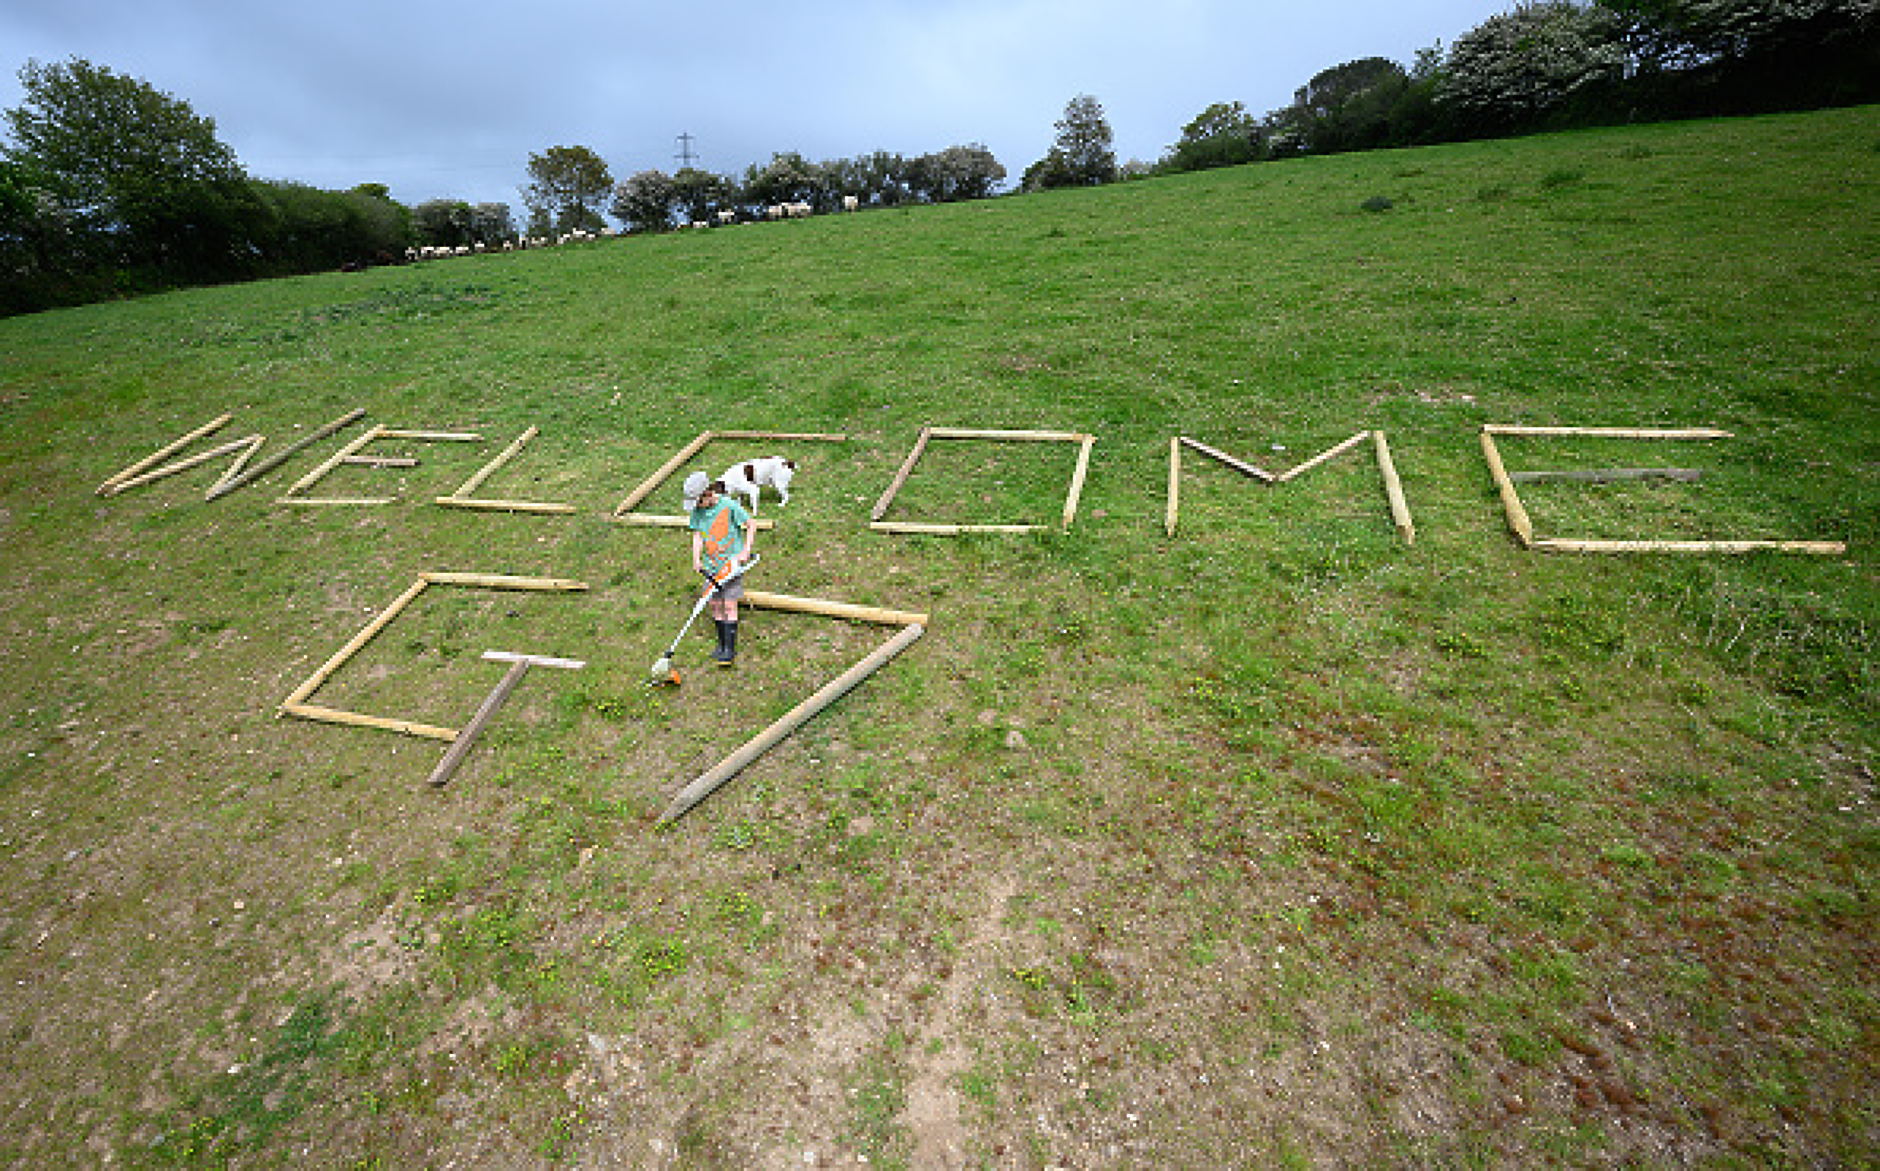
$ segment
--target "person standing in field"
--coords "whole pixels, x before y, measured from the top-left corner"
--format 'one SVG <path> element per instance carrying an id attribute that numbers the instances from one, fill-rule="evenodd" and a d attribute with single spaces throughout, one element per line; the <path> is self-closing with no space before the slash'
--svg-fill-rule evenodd
<path id="1" fill-rule="evenodd" d="M 719 644 L 713 659 L 722 667 L 731 667 L 735 661 L 738 626 L 738 603 L 744 593 L 742 576 L 731 576 L 738 565 L 753 557 L 755 529 L 753 518 L 739 501 L 727 494 L 723 481 L 712 481 L 704 472 L 694 472 L 684 481 L 683 500 L 692 537 L 692 563 L 695 571 L 708 575 L 714 583 L 724 583 L 708 605 L 718 630 Z"/>

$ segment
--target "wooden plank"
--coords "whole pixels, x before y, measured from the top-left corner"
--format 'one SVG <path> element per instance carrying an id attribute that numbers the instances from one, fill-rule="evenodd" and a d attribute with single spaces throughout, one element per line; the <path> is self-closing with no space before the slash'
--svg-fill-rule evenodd
<path id="1" fill-rule="evenodd" d="M 397 439 L 430 442 L 479 442 L 483 439 L 479 433 L 394 429 L 387 428 L 380 431 L 380 437 L 388 439 Z"/>
<path id="2" fill-rule="evenodd" d="M 346 464 L 382 468 L 414 468 L 420 465 L 416 458 L 366 455 L 353 455 L 345 458 L 342 462 Z"/>
<path id="3" fill-rule="evenodd" d="M 930 615 L 920 612 L 910 612 L 815 598 L 800 597 L 746 588 L 742 601 L 746 604 L 762 608 L 813 614 L 850 620 L 899 625 L 928 625 Z"/>
<path id="4" fill-rule="evenodd" d="M 700 434 L 643 481 L 613 510 L 613 515 L 617 518 L 629 512 L 647 497 L 679 467 L 689 460 L 713 438 L 714 433 L 708 430 Z"/>
<path id="5" fill-rule="evenodd" d="M 1264 469 L 1230 455 L 1209 445 L 1189 437 L 1179 437 L 1179 442 L 1201 453 L 1209 456 L 1239 471 L 1248 476 L 1269 484 L 1276 482 L 1277 477 Z"/>
<path id="6" fill-rule="evenodd" d="M 1174 436 L 1170 441 L 1169 456 L 1169 471 L 1165 518 L 1165 530 L 1167 535 L 1171 537 L 1175 534 L 1178 521 L 1182 439 Z"/>
<path id="7" fill-rule="evenodd" d="M 1406 546 L 1413 546 L 1415 537 L 1414 525 L 1384 432 L 1379 430 L 1372 433 L 1378 467 L 1385 486 L 1393 521 Z"/>
<path id="8" fill-rule="evenodd" d="M 245 466 L 246 460 L 237 465 L 239 472 L 232 468 L 229 475 L 208 490 L 204 500 L 213 500 L 239 489 L 272 471 L 301 451 L 359 420 L 367 414 L 363 408 L 356 409 L 320 427 L 313 432 L 250 468 Z"/>
<path id="9" fill-rule="evenodd" d="M 485 650 L 481 656 L 484 660 L 514 662 L 526 662 L 532 666 L 542 666 L 563 669 L 584 669 L 587 664 L 582 660 L 491 650 Z"/>
<path id="10" fill-rule="evenodd" d="M 1760 551 L 1771 551 L 1836 556 L 1846 554 L 1846 543 L 1827 541 L 1752 540 L 1605 540 L 1556 538 L 1535 540 L 1532 548 L 1548 551 L 1586 553 L 1742 554 Z"/>
<path id="11" fill-rule="evenodd" d="M 305 703 L 282 704 L 281 714 L 324 722 L 392 731 L 423 738 L 451 742 L 459 736 L 456 730 L 409 721 L 376 716 Z"/>
<path id="12" fill-rule="evenodd" d="M 846 442 L 848 437 L 843 433 L 772 432 L 760 431 L 714 431 L 713 436 L 718 439 L 749 441 L 765 440 Z"/>
<path id="13" fill-rule="evenodd" d="M 922 427 L 914 447 L 902 464 L 888 488 L 878 500 L 871 511 L 870 521 L 878 521 L 883 516 L 909 476 L 913 468 L 924 452 L 933 436 L 933 429 L 929 427 Z"/>
<path id="14" fill-rule="evenodd" d="M 1532 547 L 1534 543 L 1532 524 L 1525 509 L 1509 479 L 1491 432 L 1485 428 L 1480 435 L 1480 441 L 1490 472 L 1501 498 L 1508 524 L 1524 547 Z"/>
<path id="15" fill-rule="evenodd" d="M 335 672 L 351 657 L 361 649 L 431 584 L 427 576 L 422 575 L 384 610 L 350 640 L 320 668 L 297 688 L 281 706 L 282 711 L 307 699 Z"/>
<path id="16" fill-rule="evenodd" d="M 1369 435 L 1369 431 L 1361 431 L 1331 448 L 1324 451 L 1297 466 L 1274 477 L 1275 484 L 1287 482 L 1320 465 L 1333 459 L 1363 442 Z"/>
<path id="17" fill-rule="evenodd" d="M 616 523 L 649 527 L 674 528 L 683 529 L 689 527 L 689 517 L 684 515 L 627 513 L 612 515 L 609 519 Z M 752 521 L 758 531 L 773 530 L 776 523 L 771 519 L 757 518 Z"/>
<path id="18" fill-rule="evenodd" d="M 1668 468 L 1614 468 L 1518 471 L 1509 473 L 1510 481 L 1517 483 L 1540 482 L 1578 482 L 1599 483 L 1655 479 L 1666 479 L 1684 482 L 1697 482 L 1702 476 L 1702 469 Z"/>
<path id="19" fill-rule="evenodd" d="M 251 435 L 184 459 L 117 482 L 100 491 L 108 495 L 116 495 L 128 490 L 187 470 L 242 449 L 251 451 L 263 437 L 256 435 Z"/>
<path id="20" fill-rule="evenodd" d="M 1049 531 L 1047 526 L 1032 524 L 944 524 L 909 522 L 888 522 L 876 521 L 870 523 L 869 528 L 874 531 L 903 535 L 957 536 L 972 533 L 1021 534 L 1043 533 Z"/>
<path id="21" fill-rule="evenodd" d="M 551 592 L 568 592 L 589 590 L 589 584 L 580 580 L 461 572 L 433 571 L 421 574 L 421 579 L 432 584 L 443 584 L 482 588 Z"/>
<path id="22" fill-rule="evenodd" d="M 450 495 L 456 498 L 470 498 L 488 478 L 514 458 L 526 444 L 533 440 L 539 432 L 538 428 L 532 425 L 506 447 L 498 456 L 476 472 Z"/>
<path id="23" fill-rule="evenodd" d="M 743 746 L 686 786 L 673 800 L 659 818 L 658 825 L 665 826 L 678 819 L 803 724 L 839 699 L 921 637 L 924 632 L 923 625 L 913 624 L 903 628 L 890 640 L 788 712 Z"/>
<path id="24" fill-rule="evenodd" d="M 471 720 L 454 738 L 449 749 L 427 779 L 432 787 L 441 787 L 447 782 L 468 754 L 475 741 L 500 707 L 504 704 L 527 672 L 530 664 L 526 659 L 513 662 L 499 683 L 478 707 Z"/>
<path id="25" fill-rule="evenodd" d="M 1091 454 L 1095 440 L 1095 436 L 1085 436 L 1082 440 L 1078 456 L 1062 518 L 1062 527 L 1067 530 L 1072 524 L 1085 483 Z"/>
<path id="26" fill-rule="evenodd" d="M 1706 440 L 1733 438 L 1733 432 L 1710 428 L 1654 429 L 1612 427 L 1540 426 L 1501 424 L 1484 424 L 1484 432 L 1494 435 L 1540 437 L 1576 437 L 1630 439 Z"/>
<path id="27" fill-rule="evenodd" d="M 116 494 L 111 490 L 124 481 L 138 476 L 199 439 L 215 432 L 227 424 L 233 418 L 232 413 L 225 413 L 159 449 L 154 453 L 121 470 L 101 483 L 95 491 L 100 495 Z"/>
<path id="28" fill-rule="evenodd" d="M 276 505 L 325 507 L 329 506 L 382 506 L 396 503 L 395 498 L 323 498 L 301 497 L 280 497 L 275 501 Z"/>
<path id="29" fill-rule="evenodd" d="M 503 511 L 545 514 L 571 514 L 578 511 L 575 506 L 568 504 L 490 499 L 473 499 L 452 496 L 435 498 L 434 502 L 441 506 L 490 511 Z"/>
<path id="30" fill-rule="evenodd" d="M 1011 441 L 1081 442 L 1092 437 L 1082 433 L 1041 430 L 1012 430 L 952 428 L 936 427 L 931 429 L 933 438 L 952 439 Z"/>

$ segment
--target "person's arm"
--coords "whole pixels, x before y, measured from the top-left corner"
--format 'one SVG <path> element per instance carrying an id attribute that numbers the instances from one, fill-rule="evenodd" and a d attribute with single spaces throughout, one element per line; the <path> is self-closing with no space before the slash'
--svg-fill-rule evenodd
<path id="1" fill-rule="evenodd" d="M 692 535 L 692 564 L 695 572 L 703 572 L 702 554 L 703 550 L 703 533 L 695 530 Z"/>
<path id="2" fill-rule="evenodd" d="M 755 518 L 747 515 L 744 527 L 743 549 L 739 560 L 747 562 L 754 558 L 755 554 L 754 544 L 757 531 Z"/>

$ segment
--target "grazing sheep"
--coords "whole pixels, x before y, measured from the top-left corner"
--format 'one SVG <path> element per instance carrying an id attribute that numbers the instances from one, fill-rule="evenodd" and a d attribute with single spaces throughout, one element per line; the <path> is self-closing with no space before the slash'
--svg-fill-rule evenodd
<path id="1" fill-rule="evenodd" d="M 729 209 L 721 209 L 716 214 L 717 222 L 721 225 L 731 225 L 736 219 L 737 213 L 733 210 Z"/>
<path id="2" fill-rule="evenodd" d="M 806 202 L 796 202 L 783 205 L 785 214 L 793 218 L 802 218 L 810 216 L 813 210 L 812 205 Z"/>
<path id="3" fill-rule="evenodd" d="M 860 202 L 858 197 L 854 195 L 845 195 L 843 198 L 843 210 L 846 212 L 853 212 L 858 211 Z"/>

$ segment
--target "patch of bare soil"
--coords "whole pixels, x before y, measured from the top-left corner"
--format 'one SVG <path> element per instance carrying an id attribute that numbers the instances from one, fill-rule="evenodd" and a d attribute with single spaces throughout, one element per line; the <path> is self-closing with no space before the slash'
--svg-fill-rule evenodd
<path id="1" fill-rule="evenodd" d="M 1013 878 L 1001 875 L 992 882 L 984 912 L 974 924 L 970 940 L 939 995 L 933 1015 L 922 1030 L 914 1048 L 907 1091 L 904 1120 L 913 1137 L 913 1166 L 928 1168 L 965 1167 L 968 1134 L 960 1119 L 960 1103 L 955 1081 L 970 1065 L 963 1041 L 965 996 L 992 976 L 989 959 L 1003 940 L 1005 908 L 1017 888 Z"/>

